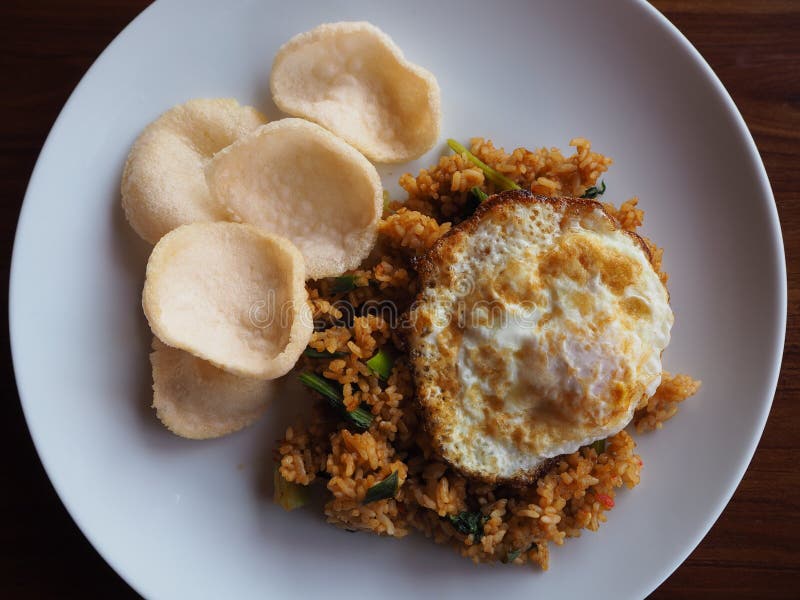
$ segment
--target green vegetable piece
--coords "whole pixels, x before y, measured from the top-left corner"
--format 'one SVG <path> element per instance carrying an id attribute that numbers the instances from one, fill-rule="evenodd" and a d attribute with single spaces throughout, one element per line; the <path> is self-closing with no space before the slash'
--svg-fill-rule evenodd
<path id="1" fill-rule="evenodd" d="M 290 511 L 308 504 L 310 500 L 310 490 L 307 486 L 303 486 L 286 480 L 280 473 L 278 465 L 274 465 L 273 473 L 274 491 L 274 502 L 282 507 L 285 511 Z"/>
<path id="2" fill-rule="evenodd" d="M 380 500 L 394 497 L 398 490 L 398 484 L 399 476 L 397 471 L 393 471 L 392 473 L 380 482 L 376 483 L 367 490 L 362 504 L 366 504 Z"/>
<path id="3" fill-rule="evenodd" d="M 453 139 L 448 139 L 447 142 L 449 147 L 455 152 L 459 154 L 465 154 L 468 160 L 480 168 L 484 173 L 486 177 L 502 190 L 521 189 L 520 186 L 507 177 L 497 171 L 483 162 L 470 152 L 462 145 Z"/>
<path id="4" fill-rule="evenodd" d="M 369 428 L 373 420 L 373 416 L 367 405 L 363 404 L 352 411 L 347 411 L 343 406 L 342 409 L 346 414 L 347 418 L 355 425 L 355 427 L 361 430 L 365 430 Z"/>
<path id="5" fill-rule="evenodd" d="M 388 191 L 384 189 L 383 192 L 383 208 L 384 212 L 386 212 L 390 211 L 390 207 L 389 204 L 391 200 L 390 196 Z"/>
<path id="6" fill-rule="evenodd" d="M 480 541 L 483 535 L 483 526 L 488 521 L 489 517 L 479 512 L 474 512 L 464 511 L 456 515 L 447 515 L 447 517 L 456 530 L 465 535 L 473 535 L 475 542 Z"/>
<path id="7" fill-rule="evenodd" d="M 587 188 L 581 198 L 594 199 L 601 195 L 605 193 L 606 189 L 606 184 L 602 180 L 599 187 L 594 186 Z"/>
<path id="8" fill-rule="evenodd" d="M 302 352 L 306 356 L 310 358 L 340 358 L 346 356 L 347 354 L 343 352 L 336 352 L 318 351 L 312 348 L 308 347 Z"/>
<path id="9" fill-rule="evenodd" d="M 506 564 L 513 563 L 522 553 L 522 549 L 515 549 L 517 550 L 510 551 L 507 556 L 501 561 Z"/>
<path id="10" fill-rule="evenodd" d="M 462 208 L 462 218 L 465 219 L 473 215 L 479 206 L 487 196 L 480 188 L 472 187 L 465 200 L 465 202 Z"/>
<path id="11" fill-rule="evenodd" d="M 338 411 L 358 428 L 364 430 L 370 426 L 374 417 L 369 410 L 363 405 L 352 411 L 347 411 L 342 396 L 341 391 L 329 383 L 323 378 L 316 374 L 309 372 L 300 374 L 299 379 L 303 384 L 325 397 L 331 406 Z"/>
<path id="12" fill-rule="evenodd" d="M 596 441 L 589 445 L 589 447 L 594 449 L 598 456 L 604 452 L 606 448 L 606 439 L 602 439 Z"/>
<path id="13" fill-rule="evenodd" d="M 303 384 L 324 396 L 333 403 L 339 403 L 343 408 L 343 399 L 339 391 L 332 385 L 323 378 L 313 373 L 308 372 L 300 374 L 299 379 Z"/>
<path id="14" fill-rule="evenodd" d="M 476 200 L 480 203 L 486 200 L 489 196 L 482 190 L 476 186 L 470 189 L 470 193 L 474 196 Z"/>
<path id="15" fill-rule="evenodd" d="M 380 379 L 385 380 L 390 376 L 394 362 L 394 358 L 387 349 L 381 349 L 371 358 L 366 363 L 367 367 L 377 375 Z"/>
<path id="16" fill-rule="evenodd" d="M 355 275 L 343 275 L 345 276 L 336 277 L 333 284 L 331 291 L 334 293 L 341 293 L 348 292 L 353 290 L 357 287 L 355 281 Z"/>

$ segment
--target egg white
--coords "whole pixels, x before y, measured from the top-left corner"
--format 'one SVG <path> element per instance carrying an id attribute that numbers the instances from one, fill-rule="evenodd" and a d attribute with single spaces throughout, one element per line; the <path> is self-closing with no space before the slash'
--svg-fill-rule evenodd
<path id="1" fill-rule="evenodd" d="M 490 480 L 511 480 L 529 475 L 548 459 L 577 450 L 581 446 L 616 433 L 629 423 L 636 408 L 654 393 L 661 380 L 661 353 L 669 342 L 673 317 L 668 295 L 639 240 L 619 228 L 596 203 L 544 202 L 522 197 L 524 201 L 499 203 L 475 216 L 476 221 L 439 243 L 422 274 L 425 286 L 411 315 L 420 320 L 411 336 L 418 396 L 431 434 L 444 458 L 466 473 Z M 593 257 L 605 262 L 599 267 L 590 263 Z"/>

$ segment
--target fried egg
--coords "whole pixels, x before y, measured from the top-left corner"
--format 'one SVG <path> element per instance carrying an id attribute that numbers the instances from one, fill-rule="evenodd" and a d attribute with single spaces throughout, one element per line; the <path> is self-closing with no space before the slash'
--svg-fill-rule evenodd
<path id="1" fill-rule="evenodd" d="M 590 200 L 536 197 L 520 190 L 500 193 L 483 203 L 475 214 L 441 239 L 418 263 L 422 289 L 409 314 L 409 342 L 417 395 L 427 431 L 441 456 L 462 473 L 488 482 L 530 483 L 551 459 L 618 432 L 629 423 L 635 410 L 653 394 L 661 381 L 661 354 L 669 342 L 673 316 L 667 291 L 651 264 L 648 248 L 637 235 L 622 229 L 600 204 Z"/>

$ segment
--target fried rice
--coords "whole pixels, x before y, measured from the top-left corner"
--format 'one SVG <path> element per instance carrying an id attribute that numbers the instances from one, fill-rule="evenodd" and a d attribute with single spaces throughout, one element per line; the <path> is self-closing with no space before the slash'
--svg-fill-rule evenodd
<path id="1" fill-rule="evenodd" d="M 470 190 L 477 186 L 489 195 L 500 190 L 462 153 L 442 157 L 436 166 L 399 179 L 408 196 L 404 201 L 390 202 L 379 226 L 379 240 L 373 255 L 346 279 L 349 289 L 342 289 L 341 278 L 308 283 L 316 328 L 309 346 L 315 357 L 304 356 L 297 369 L 317 374 L 340 388 L 345 410 L 367 409 L 373 417 L 370 426 L 362 431 L 320 399 L 305 422 L 288 428 L 274 452 L 283 481 L 304 486 L 320 481 L 327 497 L 323 512 L 330 523 L 349 530 L 401 537 L 416 529 L 438 543 L 450 545 L 475 562 L 529 563 L 548 569 L 550 543 L 560 544 L 584 530 L 598 530 L 621 488 L 638 485 L 643 462 L 635 452 L 636 442 L 627 431 L 554 460 L 551 468 L 532 486 L 515 487 L 470 481 L 437 457 L 416 413 L 413 383 L 398 320 L 417 294 L 415 259 L 472 211 Z M 469 151 L 525 189 L 548 196 L 583 196 L 612 164 L 612 159 L 592 151 L 588 139 L 573 138 L 574 153 L 566 157 L 557 149 L 515 149 L 511 154 L 481 138 L 474 138 Z M 639 434 L 659 428 L 676 413 L 679 403 L 696 392 L 700 384 L 689 376 L 664 373 L 659 389 L 635 415 L 632 428 Z M 619 205 L 603 204 L 625 229 L 635 231 L 642 225 L 644 214 L 634 197 Z M 368 490 L 391 476 L 398 481 L 394 496 L 365 503 Z M 384 381 L 367 363 L 380 349 L 394 356 L 391 372 Z M 667 275 L 662 269 L 663 251 L 646 238 L 654 268 L 666 284 Z"/>

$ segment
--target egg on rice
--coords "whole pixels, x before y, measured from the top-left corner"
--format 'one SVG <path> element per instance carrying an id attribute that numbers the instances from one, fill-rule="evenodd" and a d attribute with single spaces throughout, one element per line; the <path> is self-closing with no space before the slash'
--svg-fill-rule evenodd
<path id="1" fill-rule="evenodd" d="M 631 421 L 635 410 L 654 394 L 661 380 L 661 353 L 668 344 L 673 318 L 666 289 L 651 264 L 648 248 L 637 235 L 622 229 L 597 202 L 583 199 L 545 198 L 518 190 L 499 193 L 479 207 L 476 214 L 449 232 L 418 263 L 422 290 L 411 312 L 410 346 L 418 397 L 428 431 L 442 456 L 462 473 L 489 482 L 531 483 L 549 460 L 617 433 Z"/>

